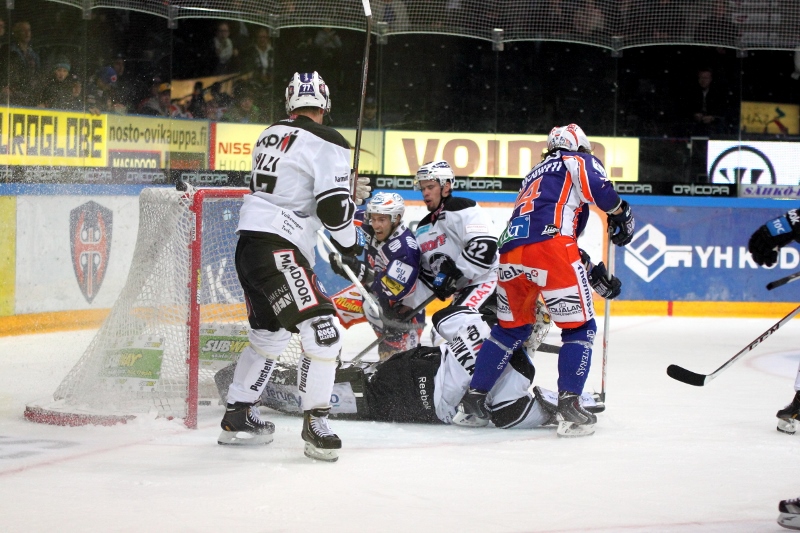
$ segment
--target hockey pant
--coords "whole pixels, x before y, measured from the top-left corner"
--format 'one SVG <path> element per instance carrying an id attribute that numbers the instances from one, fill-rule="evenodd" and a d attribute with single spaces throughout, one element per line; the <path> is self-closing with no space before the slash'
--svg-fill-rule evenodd
<path id="1" fill-rule="evenodd" d="M 433 324 L 432 337 L 432 344 L 438 344 L 434 333 L 447 342 L 451 342 L 462 327 L 473 319 L 482 319 L 490 324 L 494 322 L 496 313 L 496 293 L 497 281 L 490 281 L 477 285 L 468 286 L 454 294 L 451 304 L 433 315 L 432 320 Z"/>
<path id="2" fill-rule="evenodd" d="M 266 385 L 275 366 L 275 361 L 289 343 L 292 333 L 300 333 L 304 353 L 297 366 L 297 384 L 302 408 L 306 410 L 328 406 L 336 367 L 336 361 L 341 349 L 342 331 L 332 303 L 324 292 L 308 262 L 295 245 L 275 235 L 247 232 L 242 232 L 237 245 L 235 259 L 237 273 L 244 292 L 250 326 L 250 346 L 241 353 L 227 397 L 227 402 L 255 402 Z"/>
<path id="3" fill-rule="evenodd" d="M 581 394 L 591 365 L 592 346 L 596 330 L 591 287 L 581 260 L 577 243 L 570 237 L 559 236 L 549 240 L 521 246 L 501 254 L 498 272 L 499 281 L 497 291 L 498 305 L 497 309 L 498 327 L 494 329 L 492 334 L 495 339 L 504 331 L 511 339 L 520 340 L 523 333 L 520 328 L 534 323 L 536 315 L 536 301 L 541 293 L 554 323 L 561 328 L 563 345 L 559 353 L 559 389 Z M 487 360 L 501 364 L 497 352 L 494 358 L 487 356 Z"/>

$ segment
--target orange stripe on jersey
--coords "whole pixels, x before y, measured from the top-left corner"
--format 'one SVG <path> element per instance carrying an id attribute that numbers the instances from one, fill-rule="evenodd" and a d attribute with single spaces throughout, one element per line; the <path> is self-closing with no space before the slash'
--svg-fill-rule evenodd
<path id="1" fill-rule="evenodd" d="M 558 201 L 555 207 L 554 220 L 554 224 L 560 231 L 563 221 L 563 213 L 570 195 L 572 184 L 571 180 L 565 179 Z"/>
<path id="2" fill-rule="evenodd" d="M 594 203 L 594 199 L 592 195 L 588 180 L 588 176 L 586 172 L 585 161 L 581 158 L 575 158 L 578 163 L 580 171 L 579 176 L 582 190 L 585 197 L 588 201 Z"/>

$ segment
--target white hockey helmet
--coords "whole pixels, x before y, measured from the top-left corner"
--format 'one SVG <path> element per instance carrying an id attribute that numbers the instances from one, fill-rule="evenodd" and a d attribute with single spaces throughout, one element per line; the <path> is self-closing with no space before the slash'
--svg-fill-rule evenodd
<path id="1" fill-rule="evenodd" d="M 323 109 L 326 113 L 330 111 L 331 106 L 331 102 L 329 90 L 324 81 L 318 73 L 315 71 L 311 73 L 295 73 L 285 91 L 285 106 L 287 114 L 291 114 L 296 109 L 306 107 L 315 107 Z"/>
<path id="2" fill-rule="evenodd" d="M 554 127 L 548 135 L 547 144 L 547 152 L 551 151 L 555 149 L 561 149 L 575 152 L 582 148 L 590 153 L 592 149 L 591 144 L 583 130 L 577 124 L 570 124 L 566 126 Z"/>
<path id="3" fill-rule="evenodd" d="M 419 182 L 427 180 L 435 180 L 443 187 L 448 181 L 451 185 L 451 189 L 455 189 L 456 186 L 454 173 L 447 161 L 441 160 L 437 160 L 423 165 L 419 168 L 414 179 L 414 190 L 420 190 Z"/>
<path id="4" fill-rule="evenodd" d="M 391 221 L 393 225 L 398 223 L 402 220 L 405 210 L 404 200 L 401 195 L 394 193 L 379 192 L 372 197 L 369 201 L 366 208 L 366 220 L 369 221 L 371 214 L 380 214 L 389 215 Z"/>

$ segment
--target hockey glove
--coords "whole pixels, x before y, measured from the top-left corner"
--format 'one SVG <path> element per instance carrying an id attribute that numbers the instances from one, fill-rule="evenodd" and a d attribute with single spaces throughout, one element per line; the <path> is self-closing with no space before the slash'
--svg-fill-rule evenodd
<path id="1" fill-rule="evenodd" d="M 589 281 L 591 286 L 599 295 L 605 299 L 613 299 L 621 294 L 621 280 L 615 276 L 609 274 L 603 262 L 594 265 L 585 251 L 580 250 L 582 263 L 587 272 Z"/>
<path id="2" fill-rule="evenodd" d="M 431 288 L 435 295 L 441 300 L 445 300 L 454 294 L 458 289 L 458 281 L 463 278 L 463 274 L 452 259 L 448 257 L 441 262 L 439 272 L 434 279 Z"/>
<path id="3" fill-rule="evenodd" d="M 778 261 L 778 250 L 794 240 L 800 242 L 800 210 L 789 210 L 785 215 L 771 220 L 756 230 L 750 238 L 748 247 L 754 261 L 760 265 L 773 266 Z"/>
<path id="4" fill-rule="evenodd" d="M 342 245 L 332 236 L 330 240 L 338 252 L 344 256 L 359 256 L 363 253 L 366 246 L 366 235 L 360 227 L 355 227 L 356 235 L 355 243 L 351 247 L 346 247 Z"/>
<path id="5" fill-rule="evenodd" d="M 344 269 L 345 265 L 349 267 L 353 272 L 358 280 L 365 285 L 370 285 L 374 280 L 374 271 L 356 257 L 350 256 L 343 256 L 339 254 L 331 252 L 329 256 L 330 265 L 334 273 L 344 278 L 350 280 Z"/>
<path id="6" fill-rule="evenodd" d="M 368 199 L 371 195 L 370 178 L 365 176 L 358 176 L 356 180 L 355 194 L 356 200 L 356 205 L 362 205 L 366 199 Z"/>
<path id="7" fill-rule="evenodd" d="M 611 239 L 614 244 L 618 246 L 624 246 L 631 242 L 635 225 L 635 221 L 632 214 L 630 205 L 626 201 L 622 200 L 619 207 L 623 211 L 617 215 L 608 214 L 608 224 L 612 229 L 612 234 Z"/>

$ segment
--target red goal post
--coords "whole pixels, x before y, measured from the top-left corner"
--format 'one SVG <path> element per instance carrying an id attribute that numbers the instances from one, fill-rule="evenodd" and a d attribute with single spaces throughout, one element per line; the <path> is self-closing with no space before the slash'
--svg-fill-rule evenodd
<path id="1" fill-rule="evenodd" d="M 110 425 L 122 423 L 144 414 L 183 419 L 188 428 L 197 428 L 199 404 L 211 405 L 219 402 L 213 375 L 221 368 L 235 361 L 247 343 L 248 327 L 243 293 L 236 274 L 234 260 L 239 210 L 243 197 L 250 190 L 242 188 L 190 188 L 185 191 L 168 188 L 144 188 L 139 198 L 139 226 L 136 245 L 127 280 L 109 315 L 80 359 L 60 384 L 52 399 L 26 405 L 25 418 L 35 422 L 70 426 L 90 424 Z M 296 336 L 280 360 L 295 364 L 300 354 L 299 340 Z"/>

